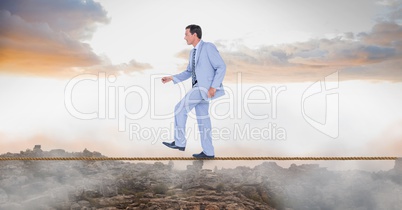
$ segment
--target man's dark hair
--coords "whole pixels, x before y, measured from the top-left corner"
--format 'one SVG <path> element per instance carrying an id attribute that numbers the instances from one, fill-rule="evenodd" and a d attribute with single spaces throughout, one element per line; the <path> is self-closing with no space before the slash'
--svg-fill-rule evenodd
<path id="1" fill-rule="evenodd" d="M 198 38 L 201 39 L 202 37 L 202 31 L 200 26 L 192 24 L 193 25 L 189 25 L 184 29 L 189 29 L 190 33 L 192 34 L 196 33 Z"/>

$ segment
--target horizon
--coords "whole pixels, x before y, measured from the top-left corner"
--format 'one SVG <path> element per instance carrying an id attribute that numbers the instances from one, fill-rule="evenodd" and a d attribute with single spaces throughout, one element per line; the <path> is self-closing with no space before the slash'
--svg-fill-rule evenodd
<path id="1" fill-rule="evenodd" d="M 402 45 L 402 0 L 319 1 L 313 0 L 300 2 L 271 0 L 250 2 L 206 1 L 189 13 L 188 2 L 177 0 L 173 2 L 155 1 L 121 1 L 117 4 L 108 0 L 66 1 L 3 1 L 0 7 L 0 27 L 6 29 L 0 32 L 0 61 L 0 154 L 7 152 L 15 153 L 37 144 L 50 148 L 78 151 L 88 148 L 109 156 L 151 156 L 188 157 L 201 150 L 194 109 L 187 122 L 188 143 L 186 152 L 173 151 L 163 146 L 161 142 L 172 141 L 173 108 L 190 88 L 188 81 L 178 85 L 160 83 L 160 77 L 179 73 L 185 69 L 192 46 L 187 46 L 183 38 L 186 25 L 195 23 L 203 28 L 203 40 L 215 44 L 228 67 L 224 82 L 227 95 L 211 102 L 210 108 L 216 156 L 401 156 L 402 138 Z M 323 165 L 335 169 L 388 170 L 392 165 L 388 162 L 335 162 Z"/>

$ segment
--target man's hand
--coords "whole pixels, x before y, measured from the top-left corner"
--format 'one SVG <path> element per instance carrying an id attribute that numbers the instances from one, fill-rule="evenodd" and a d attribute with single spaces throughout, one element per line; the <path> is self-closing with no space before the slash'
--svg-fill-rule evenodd
<path id="1" fill-rule="evenodd" d="M 208 98 L 210 98 L 214 97 L 215 93 L 216 93 L 216 89 L 212 87 L 211 86 L 208 92 Z"/>
<path id="2" fill-rule="evenodd" d="M 163 84 L 164 84 L 173 80 L 173 76 L 165 76 L 167 77 L 163 77 L 161 80 Z"/>

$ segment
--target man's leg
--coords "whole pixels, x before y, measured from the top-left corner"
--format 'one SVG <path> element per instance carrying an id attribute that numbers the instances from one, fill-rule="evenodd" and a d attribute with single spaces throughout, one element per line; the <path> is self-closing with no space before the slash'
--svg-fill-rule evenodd
<path id="1" fill-rule="evenodd" d="M 197 118 L 198 125 L 201 138 L 201 143 L 203 150 L 204 154 L 210 156 L 214 156 L 214 148 L 212 143 L 211 124 L 210 118 L 209 115 L 209 101 L 204 100 L 195 106 L 195 107 Z"/>
<path id="2" fill-rule="evenodd" d="M 187 143 L 185 134 L 186 134 L 185 130 L 188 113 L 189 112 L 199 103 L 203 100 L 198 89 L 194 88 L 188 92 L 183 98 L 175 107 L 175 128 L 174 133 L 175 145 L 179 147 L 186 147 L 186 143 Z"/>

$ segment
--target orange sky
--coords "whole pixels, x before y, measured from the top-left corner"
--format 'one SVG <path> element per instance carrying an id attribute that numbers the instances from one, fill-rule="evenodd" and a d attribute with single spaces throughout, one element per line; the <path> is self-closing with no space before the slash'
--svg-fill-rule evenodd
<path id="1" fill-rule="evenodd" d="M 402 26 L 398 24 L 399 16 L 393 14 L 402 6 L 397 2 L 385 1 L 369 8 L 382 17 L 373 22 L 368 30 L 355 32 L 347 31 L 340 31 L 331 37 L 320 37 L 319 33 L 304 41 L 291 42 L 272 45 L 268 44 L 261 44 L 251 47 L 245 43 L 246 39 L 241 37 L 226 39 L 225 30 L 221 29 L 220 35 L 216 36 L 216 44 L 228 66 L 228 81 L 233 81 L 236 72 L 244 73 L 246 82 L 294 82 L 313 81 L 335 70 L 340 71 L 340 80 L 347 80 L 352 79 L 401 81 L 402 73 L 398 67 L 402 62 Z M 1 26 L 4 30 L 0 33 L 0 42 L 2 46 L 0 50 L 0 72 L 33 75 L 49 76 L 68 75 L 72 76 L 78 73 L 102 71 L 127 73 L 155 68 L 160 60 L 165 59 L 159 53 L 151 57 L 151 61 L 147 60 L 142 61 L 134 57 L 119 64 L 113 64 L 107 55 L 114 56 L 106 51 L 103 55 L 95 53 L 93 47 L 100 48 L 90 40 L 94 35 L 98 39 L 96 33 L 98 27 L 117 27 L 122 25 L 115 7 L 109 7 L 109 2 L 104 1 L 97 3 L 91 1 L 83 2 L 62 2 L 51 4 L 14 1 L 7 1 L 1 7 Z M 137 31 L 136 28 L 126 27 L 124 33 L 134 33 L 139 42 L 152 44 L 152 40 L 146 37 L 154 38 L 151 31 Z M 184 59 L 176 64 L 176 71 L 180 71 L 187 59 L 188 49 L 184 51 L 177 48 L 176 55 Z M 101 44 L 117 42 L 124 34 L 120 34 L 115 37 L 106 37 Z M 155 51 L 153 45 L 141 50 L 143 55 Z M 255 18 L 264 18 L 253 5 Z M 139 48 L 132 44 L 119 50 L 129 52 L 129 48 Z M 281 25 L 292 24 L 289 20 L 284 19 Z M 311 6 L 310 10 L 327 9 L 326 7 L 318 8 Z M 152 5 L 141 3 L 144 9 Z M 368 3 L 361 3 L 360 7 L 366 7 Z M 165 20 L 177 18 L 173 15 Z M 344 3 L 339 1 L 334 7 Z M 374 18 L 367 15 L 366 20 Z M 150 24 L 155 21 L 149 18 Z M 314 33 L 314 29 L 306 32 Z M 359 23 L 349 22 L 358 26 Z M 260 37 L 262 43 L 265 37 Z M 330 18 L 323 15 L 323 19 Z M 337 24 L 335 16 L 334 26 Z M 279 29 L 272 28 L 272 32 Z M 228 10 L 228 15 L 233 11 Z M 244 26 L 239 22 L 239 27 Z M 346 15 L 349 11 L 343 11 Z M 26 8 L 36 8 L 31 10 Z M 387 9 L 385 13 L 381 11 Z M 123 11 L 122 7 L 118 8 Z"/>

